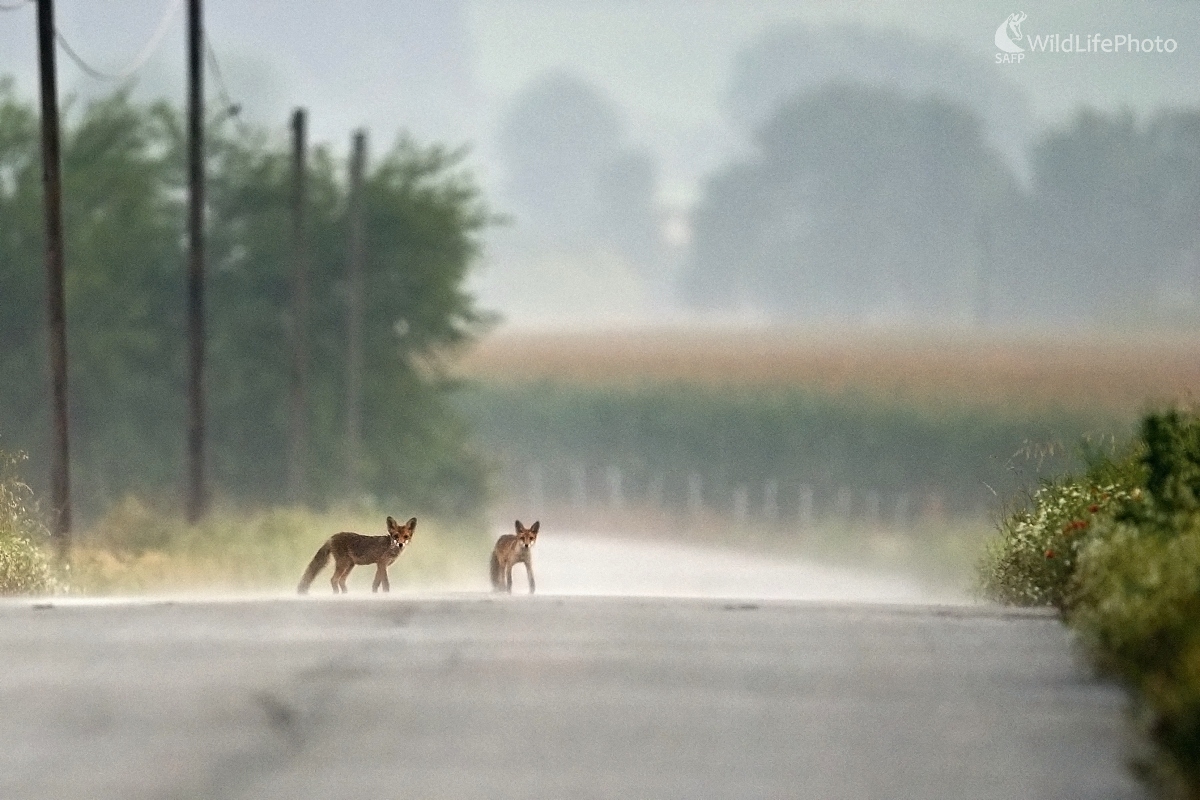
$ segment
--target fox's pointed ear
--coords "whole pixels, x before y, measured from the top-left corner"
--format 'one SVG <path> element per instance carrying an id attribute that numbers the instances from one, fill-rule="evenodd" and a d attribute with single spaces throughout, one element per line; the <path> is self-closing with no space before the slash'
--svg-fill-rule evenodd
<path id="1" fill-rule="evenodd" d="M 540 527 L 540 521 L 535 521 L 529 529 L 532 533 L 537 534 Z"/>
<path id="2" fill-rule="evenodd" d="M 396 531 L 399 526 L 394 517 L 388 516 L 386 520 L 386 526 L 388 531 L 392 532 Z"/>
<path id="3" fill-rule="evenodd" d="M 415 528 L 417 521 L 417 517 L 413 517 L 409 519 L 405 526 L 411 533 Z"/>
<path id="4" fill-rule="evenodd" d="M 521 524 L 520 520 L 516 520 L 515 523 L 515 527 L 517 532 L 520 533 L 523 529 L 522 522 Z"/>

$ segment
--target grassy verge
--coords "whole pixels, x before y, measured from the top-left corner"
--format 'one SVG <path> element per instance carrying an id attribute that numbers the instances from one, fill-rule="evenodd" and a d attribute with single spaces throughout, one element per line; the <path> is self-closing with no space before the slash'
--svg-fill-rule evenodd
<path id="1" fill-rule="evenodd" d="M 1092 456 L 1086 471 L 1045 484 L 1025 506 L 1007 517 L 981 566 L 981 585 L 989 597 L 1005 603 L 1056 606 L 1074 629 L 1099 668 L 1128 685 L 1133 691 L 1137 716 L 1155 747 L 1154 755 L 1139 764 L 1140 773 L 1166 798 L 1200 799 L 1200 417 L 1193 413 L 1152 414 L 1143 421 L 1139 435 L 1124 449 Z"/>
<path id="2" fill-rule="evenodd" d="M 0 595 L 37 594 L 56 592 L 61 586 L 48 555 L 49 533 L 38 517 L 31 489 L 18 478 L 17 469 L 23 458 L 0 452 Z"/>
<path id="3" fill-rule="evenodd" d="M 79 536 L 70 561 L 71 591 L 86 594 L 199 591 L 263 591 L 294 590 L 300 576 L 320 544 L 334 532 L 352 530 L 371 535 L 384 534 L 385 511 L 340 511 L 316 512 L 289 507 L 250 511 L 217 509 L 197 525 L 190 526 L 173 514 L 159 512 L 135 498 L 128 498 L 113 508 L 99 523 Z M 422 517 L 411 544 L 389 570 L 393 589 L 442 586 L 484 574 L 489 544 L 484 526 L 474 523 L 454 525 Z M 351 592 L 368 592 L 374 569 L 362 566 L 350 574 Z M 313 585 L 313 593 L 328 591 L 327 581 L 333 568 L 328 565 Z"/>

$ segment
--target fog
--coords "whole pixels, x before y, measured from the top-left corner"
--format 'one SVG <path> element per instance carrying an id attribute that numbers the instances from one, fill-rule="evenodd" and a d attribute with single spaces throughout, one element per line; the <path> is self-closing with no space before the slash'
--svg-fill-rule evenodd
<path id="1" fill-rule="evenodd" d="M 637 563 L 685 565 L 655 574 L 630 570 L 610 585 L 589 572 L 560 591 L 698 592 L 678 574 L 704 574 L 705 592 L 793 597 L 779 586 L 822 586 L 821 596 L 907 597 L 908 586 L 846 579 L 844 564 L 963 575 L 996 511 L 1043 478 L 1069 467 L 1078 440 L 1119 441 L 1148 403 L 1177 400 L 1200 387 L 1192 368 L 1200 292 L 1200 21 L 1191 2 L 1122 2 L 1031 10 L 1018 26 L 987 3 L 607 2 L 427 0 L 338 4 L 207 1 L 209 114 L 215 131 L 254 131 L 212 158 L 213 494 L 236 505 L 291 503 L 382 518 L 377 511 L 487 517 L 484 526 L 538 513 L 560 532 L 691 537 L 669 556 L 638 549 Z M 183 106 L 183 18 L 170 1 L 57 2 L 58 29 L 92 66 L 116 71 L 141 49 L 166 12 L 175 14 L 162 45 L 128 84 L 98 82 L 59 53 L 67 131 L 89 119 L 91 104 L 128 86 L 131 122 L 145 138 L 103 169 L 86 136 L 68 170 L 68 253 L 75 268 L 102 276 L 71 289 L 75 491 L 90 521 L 117 508 L 154 533 L 153 510 L 125 498 L 174 495 L 182 456 L 182 354 L 175 309 L 181 187 L 166 134 L 145 105 L 159 98 Z M 7 298 L 0 447 L 29 451 L 34 490 L 47 470 L 48 434 L 41 401 L 36 218 L 10 216 Z M 294 107 L 308 108 L 318 197 L 310 214 L 314 302 L 311 408 L 287 405 L 292 324 L 286 123 Z M 366 393 L 349 396 L 344 319 L 348 142 L 355 128 L 368 129 L 371 212 Z M 14 108 L 37 97 L 32 6 L 0 13 L 0 88 Z M 0 199 L 29 212 L 31 125 L 0 167 Z M 730 570 L 765 582 L 744 584 L 701 570 L 729 540 L 767 545 Z M 414 195 L 459 225 L 432 246 L 406 210 Z M 118 233 L 104 204 L 108 187 L 137 206 Z M 444 183 L 423 195 L 403 179 L 410 168 Z M 801 556 L 840 565 L 818 575 L 783 563 Z M 549 563 L 570 564 L 573 538 L 547 545 Z M 139 536 L 108 527 L 116 546 L 140 552 Z M 353 419 L 362 419 L 362 464 L 347 443 Z M 122 180 L 151 162 L 145 192 Z M 75 191 L 70 170 L 87 177 L 89 192 Z M 291 480 L 307 470 L 307 497 Z"/>
<path id="2" fill-rule="evenodd" d="M 1037 144 L 1084 109 L 1132 115 L 1094 129 L 1110 139 L 1131 126 L 1194 127 L 1193 122 L 1154 115 L 1200 103 L 1200 21 L 1191 2 L 1094 3 L 1036 10 L 1024 24 L 1029 34 L 1091 33 L 1170 37 L 1179 43 L 1174 54 L 1079 55 L 1032 53 L 1021 64 L 995 64 L 996 7 L 982 3 L 883 2 L 811 6 L 786 2 L 535 2 L 529 0 L 335 4 L 213 1 L 206 5 L 207 28 L 230 94 L 248 120 L 283 131 L 293 106 L 310 108 L 313 137 L 343 150 L 352 127 L 367 126 L 380 150 L 403 128 L 420 139 L 471 145 L 469 165 L 482 182 L 492 207 L 511 221 L 490 236 L 486 263 L 471 280 L 481 304 L 515 326 L 726 323 L 738 325 L 837 318 L 884 324 L 1001 321 L 1044 326 L 1086 281 L 1087 264 L 1108 245 L 1093 238 L 1064 243 L 1065 231 L 1111 228 L 1109 216 L 1128 217 L 1133 206 L 1154 214 L 1155 198 L 1074 198 L 1097 213 L 1045 219 L 1045 208 L 1061 201 L 1036 195 L 1039 180 L 1072 193 L 1088 191 L 1055 166 Z M 91 64 L 115 70 L 139 50 L 169 3 L 60 1 L 56 7 L 61 31 Z M 771 122 L 812 133 L 813 109 L 834 106 L 829 86 L 842 86 L 849 98 L 826 122 L 869 134 L 847 164 L 916 159 L 912 175 L 901 167 L 857 188 L 883 197 L 827 220 L 811 210 L 850 203 L 853 192 L 821 194 L 821 181 L 847 182 L 853 177 L 821 141 L 762 139 Z M 1194 232 L 1148 255 L 1140 242 L 1129 245 L 1153 278 L 1137 304 L 1143 314 L 1196 302 Z M 28 9 L 0 17 L 0 72 L 14 75 L 25 94 L 35 89 L 32 13 Z M 161 49 L 135 79 L 138 95 L 182 98 L 182 20 L 177 18 Z M 963 172 L 906 193 L 922 170 L 921 141 L 961 153 Z M 61 56 L 63 93 L 87 99 L 110 91 Z M 912 116 L 911 137 L 875 138 L 864 112 L 883 103 L 882 119 Z M 746 229 L 754 197 L 773 198 L 775 238 L 762 239 Z M 794 156 L 809 164 L 790 182 L 755 183 Z M 838 276 L 873 287 L 871 303 L 847 302 Z M 1111 310 L 1104 304 L 1069 308 L 1069 321 L 1092 324 Z M 800 283 L 777 274 L 796 262 L 819 265 Z M 1110 152 L 1114 183 L 1128 182 L 1128 156 Z M 1007 236 L 1020 243 L 1023 263 L 1008 264 Z M 1031 292 L 1030 276 L 1052 273 L 1046 292 Z M 897 253 L 888 275 L 863 269 Z M 1026 258 L 1030 251 L 1047 252 L 1048 242 L 1063 245 L 1042 260 Z M 1059 150 L 1092 135 L 1083 128 Z M 1166 185 L 1155 191 L 1176 200 L 1180 193 Z M 963 213 L 939 211 L 938 197 Z M 778 116 L 797 97 L 792 118 Z"/>

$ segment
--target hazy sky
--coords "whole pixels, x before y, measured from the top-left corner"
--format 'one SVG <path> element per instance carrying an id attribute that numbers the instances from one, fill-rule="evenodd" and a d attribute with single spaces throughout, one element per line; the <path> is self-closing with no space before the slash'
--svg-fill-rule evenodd
<path id="1" fill-rule="evenodd" d="M 420 137 L 473 142 L 476 152 L 474 165 L 489 188 L 501 185 L 495 160 L 495 122 L 515 93 L 549 70 L 567 71 L 591 81 L 621 108 L 630 145 L 650 150 L 660 169 L 660 199 L 667 209 L 686 210 L 707 175 L 746 145 L 727 117 L 727 94 L 737 54 L 776 25 L 802 23 L 818 31 L 833 25 L 904 31 L 908 36 L 959 49 L 966 59 L 978 59 L 1024 92 L 1039 125 L 1062 120 L 1082 104 L 1147 110 L 1163 104 L 1200 105 L 1200 7 L 1192 0 L 1057 3 L 1026 7 L 1025 33 L 1129 34 L 1176 39 L 1179 48 L 1172 54 L 1089 55 L 1041 54 L 1020 65 L 995 65 L 994 29 L 1017 7 L 1011 3 L 879 0 L 835 3 L 806 3 L 769 0 L 360 0 L 355 4 L 287 0 L 207 0 L 206 24 L 234 99 L 244 103 L 249 119 L 275 125 L 283 137 L 288 113 L 296 104 L 309 107 L 314 138 L 343 143 L 354 126 L 369 125 L 376 148 L 386 146 L 400 127 L 410 128 Z M 141 48 L 164 11 L 179 0 L 56 0 L 59 27 L 82 54 L 100 67 L 117 69 Z M 34 13 L 32 6 L 0 15 L 0 74 L 15 74 L 21 92 L 35 97 Z M 160 52 L 139 75 L 139 92 L 183 98 L 183 13 L 180 9 Z M 62 91 L 87 97 L 111 89 L 84 76 L 60 56 Z"/>

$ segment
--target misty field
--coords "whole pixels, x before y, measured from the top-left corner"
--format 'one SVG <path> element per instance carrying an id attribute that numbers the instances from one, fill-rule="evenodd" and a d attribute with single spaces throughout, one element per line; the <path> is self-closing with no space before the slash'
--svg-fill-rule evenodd
<path id="1" fill-rule="evenodd" d="M 457 403 L 496 470 L 494 514 L 546 514 L 560 526 L 631 530 L 663 535 L 732 539 L 750 547 L 785 548 L 852 562 L 918 567 L 922 572 L 969 581 L 968 574 L 995 522 L 1044 480 L 1080 466 L 1086 448 L 1103 452 L 1128 438 L 1139 412 L 1161 403 L 1186 402 L 1200 385 L 1200 341 L 1186 338 L 1079 335 L 998 338 L 949 332 L 914 335 L 836 330 L 753 331 L 676 331 L 604 333 L 501 332 L 485 339 L 455 366 L 463 385 Z"/>
<path id="2" fill-rule="evenodd" d="M 673 383 L 706 386 L 735 386 L 742 389 L 798 387 L 834 395 L 851 390 L 898 403 L 940 408 L 970 406 L 1041 411 L 1055 408 L 1092 413 L 1109 413 L 1132 419 L 1148 405 L 1191 400 L 1200 393 L 1200 338 L 1190 335 L 1072 332 L 1017 335 L 952 330 L 914 334 L 832 327 L 778 331 L 708 330 L 549 333 L 504 331 L 485 338 L 456 364 L 460 376 L 489 385 L 549 382 L 612 387 L 651 383 Z"/>

